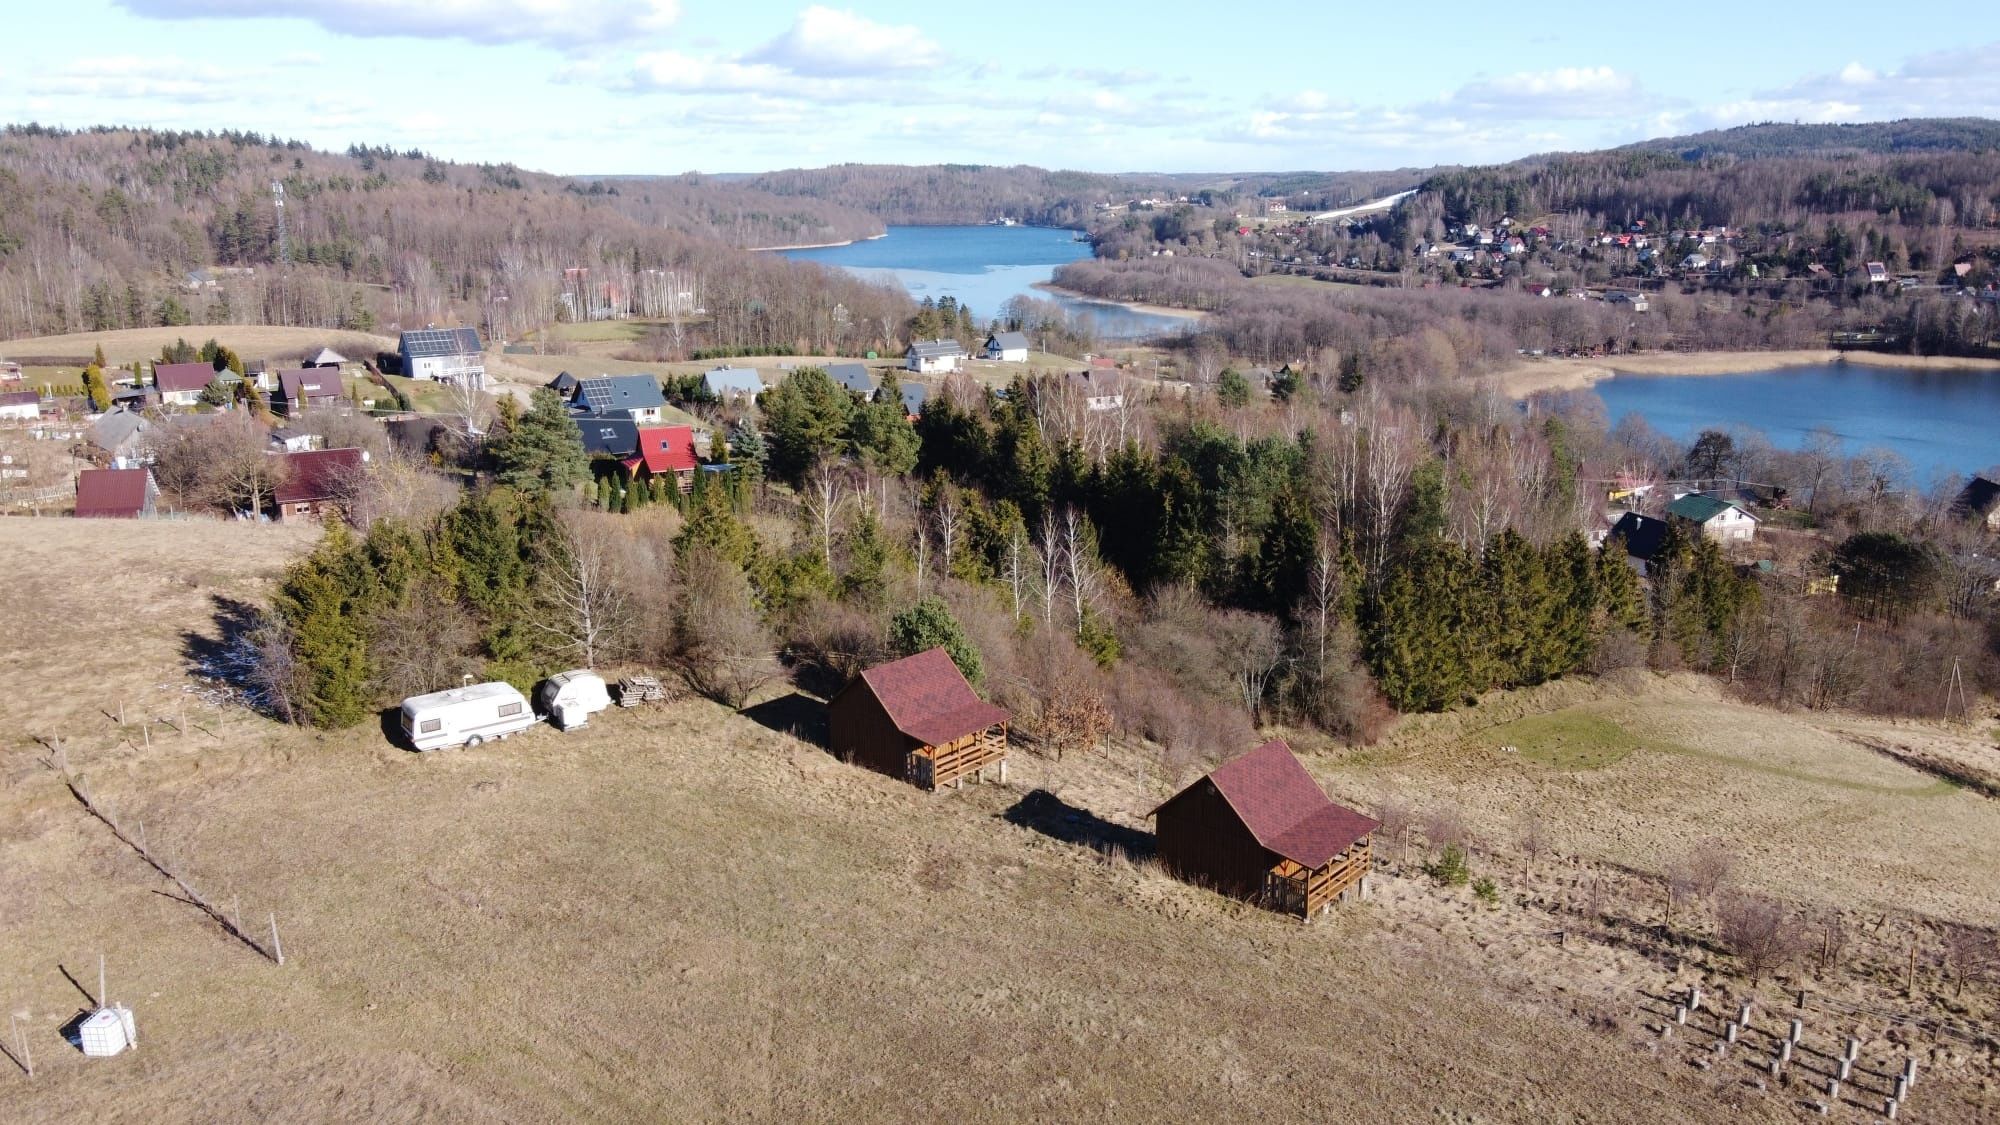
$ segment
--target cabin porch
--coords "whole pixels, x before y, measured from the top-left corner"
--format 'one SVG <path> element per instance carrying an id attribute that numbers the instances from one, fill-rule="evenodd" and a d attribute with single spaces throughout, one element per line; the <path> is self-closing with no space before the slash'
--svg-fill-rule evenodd
<path id="1" fill-rule="evenodd" d="M 1268 908 L 1298 917 L 1310 919 L 1342 898 L 1360 883 L 1370 869 L 1372 858 L 1372 837 L 1364 836 L 1325 864 L 1316 868 L 1308 868 L 1290 859 L 1282 859 L 1266 873 L 1262 898 Z"/>
<path id="2" fill-rule="evenodd" d="M 1004 782 L 1007 747 L 1007 724 L 1002 722 L 942 745 L 921 747 L 909 753 L 906 764 L 906 778 L 921 788 L 935 790 L 962 781 L 966 776 L 978 774 L 989 766 L 998 765 Z"/>

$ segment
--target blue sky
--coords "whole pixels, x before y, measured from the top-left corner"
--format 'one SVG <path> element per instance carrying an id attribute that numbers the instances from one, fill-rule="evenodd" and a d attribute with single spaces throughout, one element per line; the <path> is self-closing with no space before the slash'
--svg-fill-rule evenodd
<path id="1" fill-rule="evenodd" d="M 0 119 L 79 126 L 103 123 L 269 132 L 336 149 L 358 141 L 573 174 L 749 171 L 850 161 L 1016 163 L 1105 171 L 1356 169 L 1502 160 L 1540 150 L 1589 148 L 1755 120 L 1850 121 L 1936 115 L 2000 116 L 2000 26 L 1991 3 L 1944 0 L 1905 10 L 1861 3 L 1495 4 L 1488 3 L 1257 5 L 1022 0 L 998 5 L 829 0 L 823 4 L 695 0 L 69 0 L 8 15 L 9 62 L 0 71 Z"/>

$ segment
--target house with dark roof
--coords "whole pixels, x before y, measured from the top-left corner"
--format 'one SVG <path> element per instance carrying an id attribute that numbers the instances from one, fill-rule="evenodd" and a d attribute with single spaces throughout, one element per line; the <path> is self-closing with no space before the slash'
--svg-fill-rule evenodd
<path id="1" fill-rule="evenodd" d="M 995 332 L 986 339 L 984 347 L 985 358 L 992 361 L 1026 363 L 1030 350 L 1030 342 L 1028 337 L 1023 331 Z"/>
<path id="2" fill-rule="evenodd" d="M 445 382 L 468 383 L 474 386 L 484 386 L 483 345 L 477 332 L 474 328 L 428 329 L 401 332 L 398 346 L 401 371 L 404 376 Z"/>
<path id="3" fill-rule="evenodd" d="M 1009 711 L 982 701 L 945 650 L 941 647 L 865 670 L 828 703 L 830 746 L 836 756 L 931 790 L 962 783 L 966 776 L 982 778 L 987 768 L 995 768 L 1004 782 Z"/>
<path id="4" fill-rule="evenodd" d="M 316 368 L 284 369 L 277 373 L 279 390 L 277 400 L 272 404 L 289 416 L 296 416 L 305 410 L 336 405 L 342 398 L 342 380 L 337 370 Z"/>
<path id="5" fill-rule="evenodd" d="M 1667 518 L 1705 537 L 1724 543 L 1748 542 L 1754 539 L 1758 518 L 1731 500 L 1711 493 L 1689 493 L 1675 499 L 1666 509 Z"/>
<path id="6" fill-rule="evenodd" d="M 645 480 L 654 477 L 671 477 L 682 492 L 691 491 L 695 471 L 699 463 L 695 454 L 693 428 L 687 425 L 639 427 L 636 432 L 637 448 L 632 456 L 622 459 L 621 463 L 635 480 Z"/>
<path id="7" fill-rule="evenodd" d="M 879 384 L 875 376 L 862 363 L 839 363 L 829 365 L 826 370 L 835 383 L 852 393 L 867 398 L 874 394 Z"/>
<path id="8" fill-rule="evenodd" d="M 666 405 L 661 383 L 651 375 L 585 377 L 579 381 L 572 402 L 573 406 L 592 416 L 621 416 L 641 425 L 660 422 Z"/>
<path id="9" fill-rule="evenodd" d="M 576 376 L 564 370 L 546 384 L 547 388 L 553 391 L 560 397 L 567 401 L 572 400 L 581 382 Z"/>
<path id="10" fill-rule="evenodd" d="M 2000 483 L 1976 474 L 1964 487 L 1955 499 L 1950 509 L 1953 516 L 1959 519 L 1981 524 L 1990 532 L 2000 532 Z"/>
<path id="11" fill-rule="evenodd" d="M 77 476 L 75 514 L 79 518 L 144 518 L 153 516 L 159 491 L 150 469 L 140 467 L 113 469 L 85 469 Z"/>
<path id="12" fill-rule="evenodd" d="M 100 416 L 91 426 L 90 439 L 100 458 L 109 461 L 112 468 L 130 468 L 151 457 L 143 450 L 143 435 L 150 427 L 150 422 L 140 413 L 133 409 L 114 408 Z"/>
<path id="13" fill-rule="evenodd" d="M 40 417 L 40 398 L 37 392 L 29 390 L 0 392 L 0 419 L 11 419 L 33 421 Z"/>
<path id="14" fill-rule="evenodd" d="M 957 340 L 940 339 L 913 342 L 906 351 L 905 364 L 907 370 L 922 374 L 950 373 L 960 371 L 968 354 L 965 349 Z"/>
<path id="15" fill-rule="evenodd" d="M 154 384 L 161 402 L 168 405 L 191 407 L 198 403 L 202 391 L 217 379 L 218 371 L 210 360 L 184 363 L 156 363 L 153 367 Z"/>
<path id="16" fill-rule="evenodd" d="M 907 418 L 915 422 L 929 397 L 929 389 L 927 385 L 913 381 L 899 382 L 899 391 Z"/>
<path id="17" fill-rule="evenodd" d="M 1648 575 L 1667 538 L 1668 525 L 1665 521 L 1626 511 L 1610 530 L 1608 539 L 1622 540 L 1629 564 L 1642 576 Z"/>
<path id="18" fill-rule="evenodd" d="M 336 509 L 348 500 L 358 476 L 364 471 L 370 455 L 357 447 L 289 453 L 272 452 L 266 455 L 281 460 L 280 483 L 272 490 L 278 520 L 321 517 L 326 511 Z"/>
<path id="19" fill-rule="evenodd" d="M 1153 810 L 1159 859 L 1167 869 L 1182 879 L 1292 915 L 1310 919 L 1354 891 L 1366 894 L 1365 879 L 1372 862 L 1372 833 L 1380 826 L 1378 821 L 1331 801 L 1282 739 L 1274 739 L 1206 774 Z"/>
<path id="20" fill-rule="evenodd" d="M 638 449 L 638 425 L 628 418 L 617 416 L 596 416 L 584 415 L 576 418 L 586 455 L 595 458 L 611 458 L 623 460 L 634 455 Z"/>

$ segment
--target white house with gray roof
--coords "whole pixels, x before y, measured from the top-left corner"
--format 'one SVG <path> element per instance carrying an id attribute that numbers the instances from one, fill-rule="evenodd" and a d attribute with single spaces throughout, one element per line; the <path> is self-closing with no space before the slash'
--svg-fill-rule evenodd
<path id="1" fill-rule="evenodd" d="M 964 362 L 968 357 L 965 349 L 957 340 L 932 340 L 914 342 L 906 353 L 906 370 L 922 374 L 940 374 L 957 372 L 963 369 Z"/>
<path id="2" fill-rule="evenodd" d="M 1030 350 L 1030 341 L 1024 332 L 1010 331 L 991 334 L 985 344 L 985 358 L 992 361 L 1023 363 L 1027 362 Z"/>

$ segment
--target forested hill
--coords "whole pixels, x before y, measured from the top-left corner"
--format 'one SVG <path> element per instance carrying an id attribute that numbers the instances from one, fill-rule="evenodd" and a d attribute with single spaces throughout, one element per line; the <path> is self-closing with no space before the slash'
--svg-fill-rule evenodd
<path id="1" fill-rule="evenodd" d="M 502 165 L 449 163 L 418 152 L 356 146 L 341 154 L 250 133 L 189 133 L 105 128 L 77 132 L 13 125 L 0 134 L 0 338 L 176 322 L 174 318 L 358 328 L 445 321 L 478 324 L 503 337 L 551 319 L 563 286 L 587 277 L 591 300 L 623 297 L 671 275 L 675 291 L 703 301 L 725 284 L 744 287 L 743 299 L 769 310 L 775 344 L 795 341 L 780 312 L 797 312 L 800 323 L 831 323 L 829 310 L 843 303 L 855 313 L 882 303 L 869 289 L 765 255 L 741 255 L 739 247 L 838 241 L 880 233 L 881 220 L 831 201 L 770 195 L 751 185 L 688 177 L 631 182 L 569 179 Z M 826 309 L 799 309 L 772 294 L 821 289 Z M 189 285 L 188 273 L 223 266 L 227 285 Z M 273 182 L 283 185 L 285 253 L 282 258 Z"/>
<path id="2" fill-rule="evenodd" d="M 1601 152 L 1539 155 L 1508 164 L 1451 171 L 1429 178 L 1401 215 L 1409 230 L 1420 235 L 1438 221 L 1492 222 L 1507 216 L 1526 219 L 1569 212 L 1619 225 L 1643 219 L 1658 225 L 1796 226 L 1806 220 L 1873 215 L 1892 225 L 1987 225 L 2000 202 L 2000 122 L 1977 119 L 1930 119 L 1858 125 L 1760 125 L 1646 142 Z"/>
<path id="3" fill-rule="evenodd" d="M 757 175 L 745 181 L 749 186 L 781 197 L 819 200 L 870 213 L 889 223 L 923 225 L 968 224 L 1008 218 L 1030 225 L 1082 227 L 1100 203 L 1120 203 L 1149 196 L 1171 198 L 1186 191 L 1182 176 L 1109 175 L 1068 171 L 1053 171 L 1030 166 L 936 165 L 916 166 L 847 164 L 815 169 L 793 169 Z"/>

